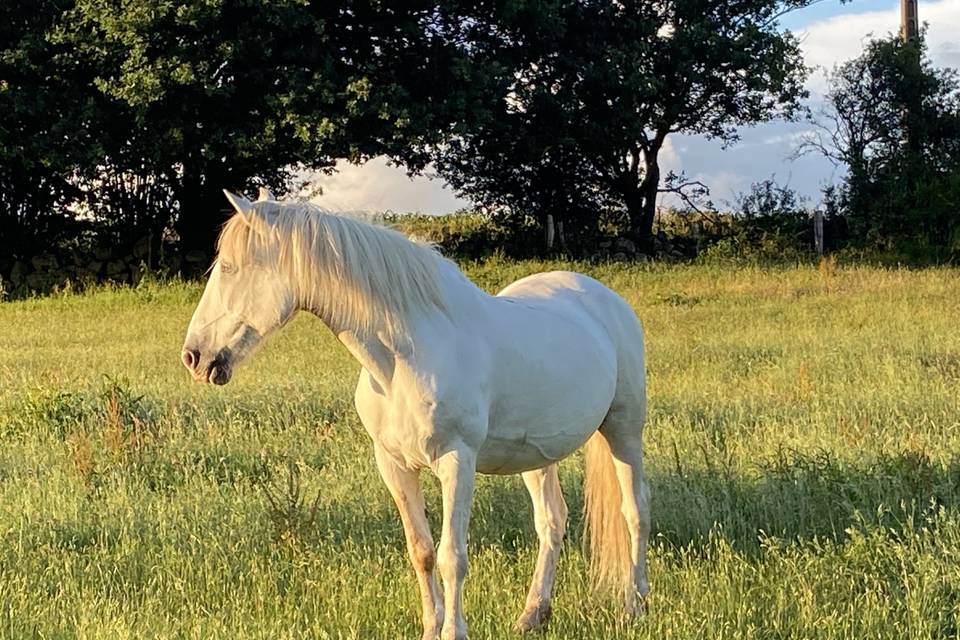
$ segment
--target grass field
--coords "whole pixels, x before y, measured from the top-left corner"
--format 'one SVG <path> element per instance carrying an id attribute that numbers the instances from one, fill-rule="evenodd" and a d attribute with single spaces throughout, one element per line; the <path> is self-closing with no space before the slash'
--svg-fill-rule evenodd
<path id="1" fill-rule="evenodd" d="M 560 467 L 573 517 L 561 564 L 553 620 L 543 638 L 956 638 L 960 604 L 960 271 L 814 267 L 765 269 L 572 265 L 595 275 L 628 298 L 647 330 L 651 412 L 646 434 L 648 469 L 653 492 L 652 601 L 649 616 L 628 624 L 619 619 L 617 607 L 590 592 L 580 547 L 581 462 L 577 456 Z M 316 319 L 301 316 L 221 389 L 192 384 L 177 360 L 182 338 L 200 288 L 173 282 L 0 304 L 0 638 L 419 638 L 418 596 L 392 503 L 374 468 L 370 444 L 351 407 L 358 367 Z M 466 608 L 473 639 L 505 638 L 521 608 L 537 549 L 530 506 L 519 477 L 481 479 L 472 522 Z M 468 266 L 470 276 L 489 290 L 553 264 L 491 262 Z M 428 499 L 435 530 L 439 499 L 435 481 L 428 479 Z"/>

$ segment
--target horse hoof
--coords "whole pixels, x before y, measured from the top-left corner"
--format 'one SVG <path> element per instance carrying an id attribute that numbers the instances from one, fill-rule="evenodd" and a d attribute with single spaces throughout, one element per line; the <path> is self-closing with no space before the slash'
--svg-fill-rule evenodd
<path id="1" fill-rule="evenodd" d="M 633 619 L 647 615 L 649 608 L 649 594 L 643 595 L 638 594 L 638 596 L 633 601 L 628 603 L 626 607 L 626 615 L 628 619 Z"/>
<path id="2" fill-rule="evenodd" d="M 515 632 L 523 633 L 527 633 L 539 630 L 547 623 L 551 615 L 552 611 L 549 605 L 542 607 L 529 608 L 524 611 L 514 625 Z"/>
<path id="3" fill-rule="evenodd" d="M 440 633 L 440 640 L 468 640 L 467 628 L 463 627 L 458 629 L 443 628 Z"/>

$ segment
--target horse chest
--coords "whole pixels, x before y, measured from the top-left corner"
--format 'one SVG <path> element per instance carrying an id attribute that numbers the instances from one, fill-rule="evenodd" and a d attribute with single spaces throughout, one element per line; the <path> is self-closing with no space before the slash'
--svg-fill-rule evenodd
<path id="1" fill-rule="evenodd" d="M 393 388 L 388 392 L 380 387 L 369 373 L 364 373 L 358 386 L 355 401 L 361 420 L 372 439 L 396 460 L 408 468 L 420 468 L 429 466 L 445 451 L 458 442 L 465 441 L 477 448 L 484 437 L 486 421 L 477 404 L 450 397 L 439 397 L 421 389 Z"/>

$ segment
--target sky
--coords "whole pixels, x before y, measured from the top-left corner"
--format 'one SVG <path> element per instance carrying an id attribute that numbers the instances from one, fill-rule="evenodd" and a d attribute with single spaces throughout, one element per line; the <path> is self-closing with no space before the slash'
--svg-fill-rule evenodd
<path id="1" fill-rule="evenodd" d="M 740 130 L 741 141 L 726 150 L 717 142 L 694 136 L 672 136 L 661 153 L 661 163 L 665 170 L 683 171 L 710 187 L 712 200 L 721 207 L 735 201 L 737 194 L 747 191 L 752 183 L 772 177 L 781 185 L 788 185 L 816 205 L 823 187 L 841 179 L 842 171 L 823 158 L 814 156 L 792 159 L 796 143 L 811 126 L 807 123 L 774 122 Z M 824 70 L 858 55 L 869 36 L 884 36 L 899 30 L 899 0 L 855 0 L 844 5 L 838 0 L 821 0 L 814 5 L 787 15 L 781 21 L 783 26 L 793 31 L 799 38 L 807 66 L 817 67 L 806 83 L 811 95 L 808 104 L 815 111 L 826 88 Z M 315 182 L 324 192 L 314 200 L 326 208 L 337 211 L 385 211 L 441 214 L 471 206 L 470 202 L 459 198 L 438 179 L 409 178 L 401 168 L 393 167 L 383 158 L 377 158 L 359 166 L 341 162 L 335 174 L 315 176 Z M 918 10 L 920 21 L 928 25 L 927 37 L 930 57 L 936 66 L 960 69 L 960 0 L 919 0 Z"/>

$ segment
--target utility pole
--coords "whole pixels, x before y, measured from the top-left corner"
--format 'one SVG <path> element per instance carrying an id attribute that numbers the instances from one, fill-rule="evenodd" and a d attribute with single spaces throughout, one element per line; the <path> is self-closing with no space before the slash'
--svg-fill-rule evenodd
<path id="1" fill-rule="evenodd" d="M 919 39 L 919 26 L 917 6 L 917 0 L 900 0 L 901 12 L 901 37 L 904 42 L 911 42 Z"/>
<path id="2" fill-rule="evenodd" d="M 900 35 L 903 42 L 906 46 L 915 45 L 919 40 L 919 26 L 917 5 L 919 0 L 900 0 L 901 12 L 901 28 Z M 910 121 L 909 108 L 905 104 L 902 112 L 903 122 L 903 144 L 906 149 L 916 151 L 917 140 L 914 134 L 910 130 Z M 916 51 L 917 55 L 916 65 L 920 67 L 919 51 Z"/>

